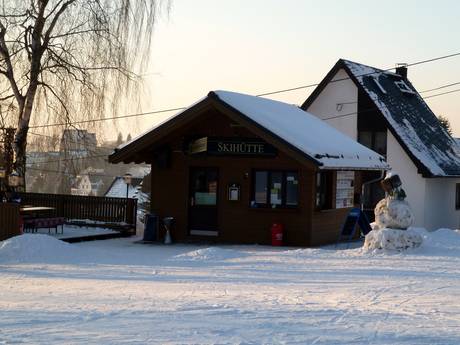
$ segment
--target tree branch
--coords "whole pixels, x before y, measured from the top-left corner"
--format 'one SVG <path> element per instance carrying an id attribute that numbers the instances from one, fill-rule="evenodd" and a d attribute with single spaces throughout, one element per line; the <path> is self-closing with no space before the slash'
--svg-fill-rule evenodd
<path id="1" fill-rule="evenodd" d="M 5 38 L 6 30 L 5 26 L 0 21 L 0 53 L 3 57 L 6 66 L 6 70 L 0 72 L 7 77 L 19 106 L 23 108 L 24 102 L 24 97 L 21 93 L 14 77 L 14 72 L 8 47 L 5 42 Z"/>
<path id="2" fill-rule="evenodd" d="M 50 25 L 46 31 L 44 37 L 43 43 L 43 47 L 46 48 L 50 40 L 52 32 L 53 32 L 54 28 L 60 17 L 71 4 L 75 2 L 75 0 L 67 0 L 56 13 L 52 20 Z"/>

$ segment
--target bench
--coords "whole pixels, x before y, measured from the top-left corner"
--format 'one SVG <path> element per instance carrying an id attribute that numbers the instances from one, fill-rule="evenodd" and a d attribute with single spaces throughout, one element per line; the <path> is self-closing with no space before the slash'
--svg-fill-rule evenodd
<path id="1" fill-rule="evenodd" d="M 29 230 L 32 232 L 37 232 L 37 229 L 42 228 L 48 228 L 49 233 L 51 233 L 51 229 L 53 228 L 55 229 L 55 233 L 58 234 L 58 226 L 61 226 L 61 232 L 59 233 L 63 234 L 63 228 L 65 221 L 64 217 L 53 217 L 51 218 L 37 218 L 25 219 L 24 222 L 24 229 L 25 231 Z"/>

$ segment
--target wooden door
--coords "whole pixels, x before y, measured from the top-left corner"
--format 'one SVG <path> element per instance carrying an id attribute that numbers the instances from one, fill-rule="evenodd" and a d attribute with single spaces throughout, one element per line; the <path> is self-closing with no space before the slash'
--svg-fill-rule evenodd
<path id="1" fill-rule="evenodd" d="M 189 231 L 191 235 L 212 236 L 218 236 L 218 209 L 217 205 L 218 199 L 218 168 L 205 168 L 191 168 L 190 173 L 189 216 Z"/>

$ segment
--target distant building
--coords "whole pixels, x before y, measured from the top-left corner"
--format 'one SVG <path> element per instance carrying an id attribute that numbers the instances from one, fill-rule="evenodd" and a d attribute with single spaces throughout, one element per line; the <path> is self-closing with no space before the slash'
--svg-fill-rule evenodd
<path id="1" fill-rule="evenodd" d="M 111 181 L 111 177 L 104 175 L 104 169 L 95 169 L 89 168 L 77 176 L 71 187 L 71 195 L 98 196 L 103 196 L 104 192 L 107 188 Z"/>
<path id="2" fill-rule="evenodd" d="M 60 158 L 59 157 L 60 153 L 51 151 L 45 152 L 36 151 L 26 152 L 26 165 L 27 167 L 31 167 L 35 165 L 46 164 L 47 161 L 55 161 Z"/>
<path id="3" fill-rule="evenodd" d="M 63 133 L 61 138 L 60 147 L 60 152 L 65 152 L 67 156 L 74 157 L 81 157 L 88 156 L 90 152 L 94 151 L 97 145 L 96 133 L 90 133 L 86 130 L 74 129 L 66 129 Z"/>

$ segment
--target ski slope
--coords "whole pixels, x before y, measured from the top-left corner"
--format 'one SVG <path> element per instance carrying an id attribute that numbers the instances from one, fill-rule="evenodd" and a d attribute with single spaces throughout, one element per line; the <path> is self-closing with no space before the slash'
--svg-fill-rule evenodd
<path id="1" fill-rule="evenodd" d="M 236 246 L 148 245 L 136 244 L 134 238 L 68 244 L 44 235 L 24 235 L 0 243 L 0 344 L 22 343 L 27 344 L 371 344 L 460 344 L 460 234 L 456 231 L 443 229 L 433 233 L 422 232 L 425 240 L 421 248 L 402 253 L 365 252 L 359 248 L 329 247 L 314 249 L 280 248 L 261 246 Z"/>

